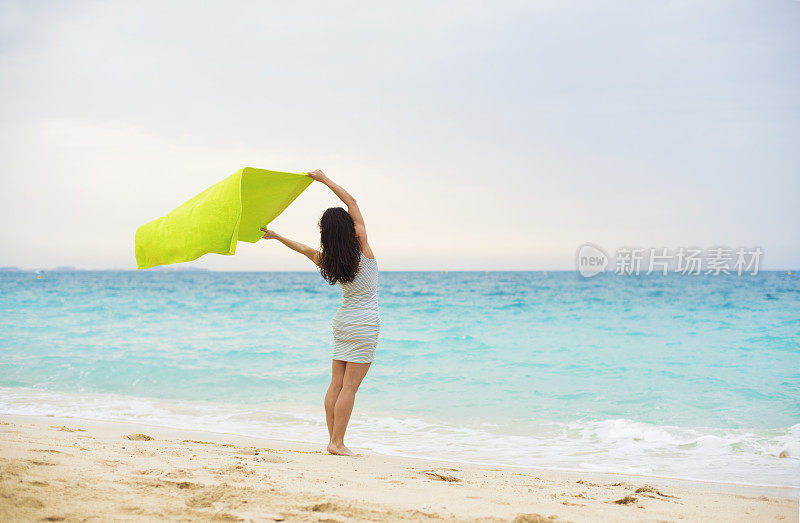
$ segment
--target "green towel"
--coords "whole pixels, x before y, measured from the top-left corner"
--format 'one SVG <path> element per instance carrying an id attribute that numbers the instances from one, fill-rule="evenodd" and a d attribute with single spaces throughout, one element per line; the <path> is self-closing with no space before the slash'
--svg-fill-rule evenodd
<path id="1" fill-rule="evenodd" d="M 194 197 L 164 216 L 140 226 L 135 232 L 135 253 L 138 269 L 144 269 L 160 265 L 194 260 L 207 253 L 234 255 L 238 240 L 254 243 L 264 235 L 260 227 L 265 227 L 314 181 L 308 175 L 267 170 L 245 167 Z"/>

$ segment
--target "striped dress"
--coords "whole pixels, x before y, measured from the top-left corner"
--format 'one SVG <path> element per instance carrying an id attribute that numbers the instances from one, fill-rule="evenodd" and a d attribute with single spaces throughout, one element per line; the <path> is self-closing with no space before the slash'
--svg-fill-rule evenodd
<path id="1" fill-rule="evenodd" d="M 353 282 L 338 284 L 342 287 L 343 302 L 333 319 L 333 330 L 334 340 L 333 359 L 338 360 L 361 363 L 373 362 L 379 334 L 380 322 L 377 294 L 378 269 L 376 260 L 368 258 L 361 252 L 359 266 Z"/>

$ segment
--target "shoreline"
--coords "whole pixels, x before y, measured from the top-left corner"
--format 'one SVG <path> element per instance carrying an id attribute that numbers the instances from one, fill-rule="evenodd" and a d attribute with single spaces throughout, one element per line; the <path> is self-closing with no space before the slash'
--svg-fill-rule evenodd
<path id="1" fill-rule="evenodd" d="M 386 457 L 461 466 L 502 468 L 522 472 L 556 473 L 589 475 L 611 479 L 644 481 L 651 480 L 670 485 L 693 484 L 700 486 L 706 486 L 713 490 L 750 494 L 759 494 L 790 498 L 800 497 L 800 486 L 792 486 L 712 480 L 664 475 L 569 468 L 520 465 L 450 459 L 381 452 L 350 445 L 352 449 L 367 454 Z M 321 442 L 306 440 L 259 437 L 246 434 L 213 430 L 191 429 L 184 427 L 118 420 L 107 420 L 69 416 L 62 416 L 34 414 L 10 414 L 0 413 L 0 420 L 16 418 L 20 421 L 44 422 L 54 420 L 71 421 L 85 425 L 94 425 L 103 429 L 110 425 L 130 426 L 132 430 L 165 431 L 175 433 L 190 433 L 240 439 L 246 442 L 257 441 L 279 445 L 296 445 L 324 451 L 325 444 Z"/>
<path id="2" fill-rule="evenodd" d="M 497 429 L 422 416 L 394 417 L 390 412 L 360 410 L 351 420 L 350 444 L 370 452 L 393 456 L 483 466 L 517 467 L 523 470 L 603 473 L 633 477 L 761 488 L 764 493 L 785 493 L 787 489 L 799 491 L 795 438 L 800 435 L 800 424 L 781 430 L 777 433 L 655 425 L 624 419 L 611 419 L 587 423 L 578 427 L 546 422 L 541 426 L 529 426 L 526 433 Z M 325 445 L 327 432 L 318 407 L 302 403 L 229 404 L 204 400 L 192 400 L 124 395 L 117 393 L 65 393 L 28 388 L 0 388 L 0 415 L 53 416 L 74 419 L 131 423 L 179 430 L 200 428 L 214 433 Z M 747 455 L 736 455 L 729 438 L 742 443 Z M 789 456 L 776 460 L 777 453 L 786 451 Z M 747 457 L 756 459 L 747 464 Z"/>
<path id="3" fill-rule="evenodd" d="M 474 464 L 369 453 L 351 459 L 324 454 L 318 444 L 261 438 L 198 430 L 176 429 L 130 422 L 103 421 L 40 415 L 4 415 L 0 415 L 0 494 L 11 501 L 0 512 L 4 521 L 59 516 L 71 521 L 93 516 L 144 519 L 219 518 L 233 520 L 318 520 L 325 517 L 340 521 L 375 520 L 481 519 L 512 520 L 521 515 L 537 514 L 555 521 L 670 519 L 737 520 L 796 518 L 798 514 L 798 489 L 686 480 L 637 475 Z M 131 441 L 125 435 L 146 434 L 152 440 Z"/>

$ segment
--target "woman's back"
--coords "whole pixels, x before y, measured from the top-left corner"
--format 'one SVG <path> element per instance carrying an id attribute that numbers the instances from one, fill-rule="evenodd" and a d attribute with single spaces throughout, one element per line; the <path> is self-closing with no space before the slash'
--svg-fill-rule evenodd
<path id="1" fill-rule="evenodd" d="M 380 321 L 378 309 L 377 289 L 378 277 L 377 260 L 368 258 L 361 252 L 359 266 L 353 281 L 339 284 L 342 289 L 343 302 L 334 319 L 335 322 L 352 324 L 379 325 Z"/>

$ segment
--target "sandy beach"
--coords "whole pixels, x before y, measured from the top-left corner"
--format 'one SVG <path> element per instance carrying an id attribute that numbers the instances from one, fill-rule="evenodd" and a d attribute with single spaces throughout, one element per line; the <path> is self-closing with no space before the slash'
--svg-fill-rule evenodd
<path id="1" fill-rule="evenodd" d="M 111 422 L 5 415 L 0 420 L 0 521 L 199 520 L 256 521 L 393 521 L 397 520 L 568 521 L 795 521 L 799 517 L 796 493 L 786 490 L 691 482 L 663 479 L 473 465 L 369 454 L 348 458 L 327 455 L 315 445 Z"/>

